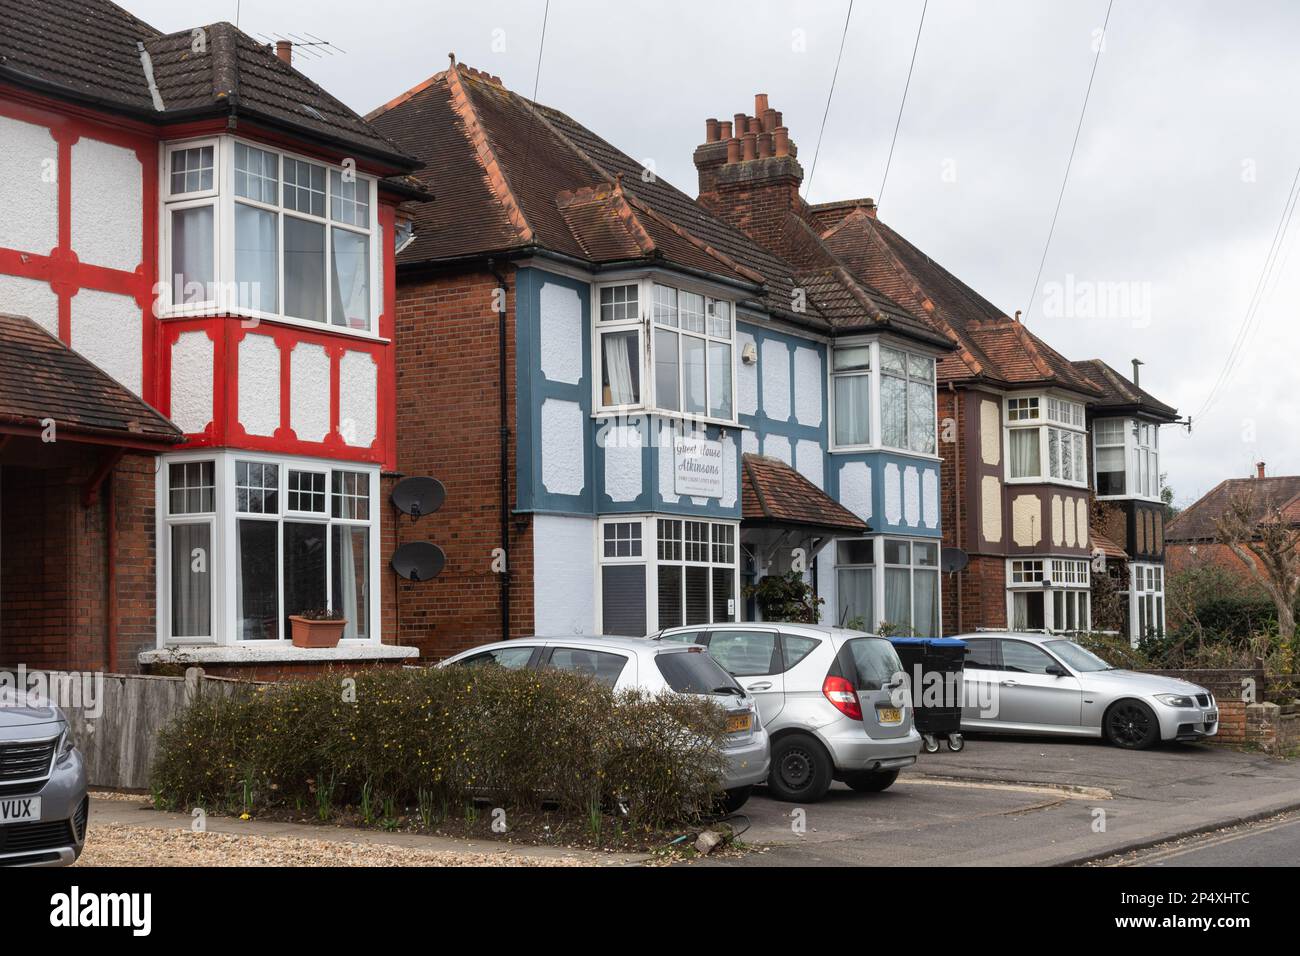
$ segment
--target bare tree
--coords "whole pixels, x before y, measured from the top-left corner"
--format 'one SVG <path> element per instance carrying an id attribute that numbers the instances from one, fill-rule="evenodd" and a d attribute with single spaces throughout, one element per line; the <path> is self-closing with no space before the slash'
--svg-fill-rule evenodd
<path id="1" fill-rule="evenodd" d="M 1246 491 L 1232 496 L 1223 514 L 1215 522 L 1219 541 L 1233 551 L 1273 600 L 1277 610 L 1280 640 L 1285 644 L 1294 642 L 1296 638 L 1295 606 L 1300 590 L 1300 527 L 1285 520 L 1279 508 L 1270 507 L 1257 514 L 1253 491 Z"/>

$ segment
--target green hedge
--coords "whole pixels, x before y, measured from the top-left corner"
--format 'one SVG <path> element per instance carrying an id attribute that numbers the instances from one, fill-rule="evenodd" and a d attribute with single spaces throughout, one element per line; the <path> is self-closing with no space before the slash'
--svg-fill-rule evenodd
<path id="1" fill-rule="evenodd" d="M 377 670 L 267 685 L 248 695 L 202 697 L 162 733 L 153 773 L 154 797 L 164 806 L 252 812 L 277 808 L 315 812 L 325 820 L 341 807 L 364 808 L 366 818 L 417 813 L 426 827 L 479 798 L 505 808 L 540 809 L 544 802 L 586 819 L 596 812 L 617 812 L 633 825 L 658 829 L 690 821 L 711 810 L 720 789 L 724 727 L 721 711 L 709 702 L 673 695 L 614 694 L 585 677 L 561 673 L 479 668 Z"/>

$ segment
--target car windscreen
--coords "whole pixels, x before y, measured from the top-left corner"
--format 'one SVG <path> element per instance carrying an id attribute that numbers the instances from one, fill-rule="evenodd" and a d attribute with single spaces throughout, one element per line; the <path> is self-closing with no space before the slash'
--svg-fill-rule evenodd
<path id="1" fill-rule="evenodd" d="M 655 663 L 668 686 L 675 692 L 687 694 L 709 694 L 719 692 L 719 688 L 738 688 L 739 686 L 732 677 L 715 662 L 707 653 L 694 651 L 666 651 L 655 654 Z"/>
<path id="2" fill-rule="evenodd" d="M 847 650 L 856 671 L 855 687 L 859 690 L 879 690 L 892 681 L 895 674 L 903 671 L 902 665 L 891 643 L 887 639 L 866 637 L 849 640 L 845 645 L 843 650 Z"/>
<path id="3" fill-rule="evenodd" d="M 1062 640 L 1045 642 L 1044 646 L 1074 670 L 1080 672 L 1091 672 L 1114 669 L 1111 665 L 1096 655 L 1074 642 Z"/>

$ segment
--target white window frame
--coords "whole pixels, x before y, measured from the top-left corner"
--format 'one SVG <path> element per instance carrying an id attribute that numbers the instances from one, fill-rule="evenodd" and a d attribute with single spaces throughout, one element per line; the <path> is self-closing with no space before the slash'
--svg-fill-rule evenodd
<path id="1" fill-rule="evenodd" d="M 874 620 L 865 622 L 869 632 L 877 632 L 883 623 L 897 625 L 906 623 L 910 630 L 916 633 L 916 594 L 915 581 L 917 573 L 934 573 L 936 586 L 936 614 L 940 632 L 943 626 L 943 612 L 942 575 L 939 563 L 942 551 L 942 541 L 937 538 L 916 538 L 894 535 L 874 535 L 869 538 L 873 543 L 873 560 L 871 564 L 839 564 L 839 546 L 841 542 L 861 539 L 837 539 L 830 545 L 835 549 L 831 554 L 834 574 L 835 602 L 831 610 L 836 619 L 826 622 L 834 626 L 840 626 L 838 616 L 841 608 L 839 569 L 872 569 L 872 599 Z M 885 613 L 887 570 L 909 570 L 910 622 L 887 621 Z M 891 563 L 886 560 L 887 544 L 901 542 L 909 545 L 909 561 L 906 565 Z M 918 545 L 934 546 L 935 561 L 933 565 L 919 564 L 916 557 Z M 925 637 L 940 637 L 940 633 L 919 635 Z"/>
<path id="2" fill-rule="evenodd" d="M 1015 595 L 1019 593 L 1043 593 L 1044 628 L 1047 633 L 1079 633 L 1091 630 L 1091 569 L 1089 560 L 1072 558 L 1030 557 L 1006 559 L 1006 602 L 1007 620 L 1011 629 L 1021 629 L 1016 621 Z M 1056 622 L 1056 597 L 1058 593 L 1065 594 L 1063 601 L 1073 602 L 1076 610 L 1076 621 L 1084 625 L 1067 631 Z"/>
<path id="3" fill-rule="evenodd" d="M 1003 405 L 1004 446 L 1007 450 L 1004 476 L 1007 484 L 1050 484 L 1081 488 L 1087 488 L 1091 479 L 1085 407 L 1081 402 L 1049 393 L 1031 395 L 1013 394 L 1004 396 Z M 1011 440 L 1013 432 L 1032 431 L 1037 433 L 1039 452 L 1039 474 L 1012 476 Z M 1072 454 L 1071 463 L 1072 478 L 1063 477 L 1064 467 L 1063 440 L 1069 442 Z M 1057 435 L 1057 455 L 1052 454 L 1052 433 Z M 1054 468 L 1062 475 L 1052 475 Z"/>
<path id="4" fill-rule="evenodd" d="M 213 450 L 208 449 L 164 455 L 155 476 L 157 563 L 157 603 L 156 630 L 158 647 L 195 645 L 282 649 L 292 643 L 284 632 L 284 522 L 318 523 L 326 527 L 325 604 L 332 602 L 333 526 L 359 526 L 369 528 L 369 581 L 366 638 L 344 638 L 342 646 L 365 646 L 381 644 L 382 612 L 380 473 L 380 466 L 359 462 L 297 457 L 229 449 Z M 199 517 L 214 523 L 208 567 L 212 576 L 212 633 L 207 639 L 171 637 L 171 559 L 169 465 L 196 461 L 214 461 L 215 513 Z M 278 558 L 276 585 L 278 627 L 275 639 L 242 639 L 237 632 L 237 521 L 260 520 L 276 522 Z M 251 514 L 236 512 L 236 461 L 278 465 L 279 471 L 276 514 Z M 333 518 L 332 472 L 365 472 L 368 478 L 369 519 Z M 326 513 L 288 511 L 288 470 L 325 473 Z"/>
<path id="5" fill-rule="evenodd" d="M 159 166 L 162 186 L 159 190 L 160 275 L 169 295 L 157 297 L 158 315 L 161 319 L 216 314 L 253 318 L 261 321 L 374 340 L 379 340 L 378 322 L 383 303 L 383 252 L 379 224 L 378 184 L 376 178 L 353 170 L 357 183 L 367 183 L 369 223 L 364 227 L 332 219 L 332 174 L 345 169 L 336 163 L 243 137 L 225 135 L 167 142 L 160 151 Z M 235 259 L 235 207 L 237 203 L 277 214 L 277 312 L 239 306 Z M 172 275 L 171 210 L 203 205 L 214 206 L 214 297 L 200 303 L 173 304 Z M 284 311 L 285 291 L 284 220 L 286 214 L 324 226 L 325 320 L 320 322 L 287 315 Z M 368 237 L 369 325 L 365 330 L 334 324 L 332 280 L 334 232 L 336 228 Z M 277 201 L 274 205 L 234 194 L 234 151 L 236 143 L 278 155 Z M 309 163 L 325 169 L 325 205 L 323 218 L 284 207 L 284 169 L 286 158 Z M 172 197 L 170 193 L 170 166 L 172 153 L 205 145 L 214 145 L 214 189 Z"/>
<path id="6" fill-rule="evenodd" d="M 1093 425 L 1094 463 L 1092 477 L 1096 488 L 1095 448 L 1122 448 L 1125 476 L 1125 490 L 1123 494 L 1097 495 L 1104 500 L 1135 499 L 1160 503 L 1160 478 L 1159 423 L 1133 417 L 1116 418 L 1098 420 L 1122 422 L 1123 444 L 1108 443 L 1103 445 L 1098 443 L 1097 420 Z"/>
<path id="7" fill-rule="evenodd" d="M 1166 606 L 1164 565 L 1155 563 L 1143 562 L 1131 562 L 1129 566 L 1129 584 L 1126 595 L 1129 611 L 1129 635 L 1131 644 L 1136 647 L 1140 639 L 1144 636 L 1143 620 L 1150 626 L 1153 620 L 1159 620 L 1155 626 L 1158 634 L 1163 635 L 1166 630 Z"/>
<path id="8" fill-rule="evenodd" d="M 661 275 L 636 275 L 592 283 L 591 291 L 591 366 L 593 418 L 637 412 L 646 412 L 669 418 L 696 423 L 739 427 L 737 403 L 738 313 L 736 300 L 718 294 L 716 289 L 675 276 Z M 704 341 L 706 405 L 709 401 L 709 344 L 724 344 L 730 347 L 730 417 L 720 418 L 706 412 L 702 414 L 664 407 L 658 402 L 655 362 L 655 331 L 660 330 L 678 337 L 678 406 L 683 404 L 684 388 L 679 344 L 683 335 Z M 637 402 L 626 404 L 605 403 L 602 390 L 603 334 L 630 331 L 637 331 L 638 354 L 640 358 L 640 391 Z M 657 285 L 675 289 L 679 296 L 684 292 L 702 296 L 705 304 L 705 332 L 695 332 L 656 323 L 654 319 L 654 290 Z M 638 291 L 637 317 L 603 321 L 601 317 L 601 290 L 622 286 L 636 286 Z M 725 303 L 729 312 L 730 338 L 709 334 L 710 307 L 716 303 Z"/>
<path id="9" fill-rule="evenodd" d="M 732 592 L 727 599 L 731 601 L 733 623 L 742 618 L 740 597 L 741 557 L 740 522 L 732 520 L 720 519 L 710 516 L 661 513 L 601 516 L 595 523 L 595 568 L 594 591 L 595 621 L 598 631 L 604 624 L 604 606 L 601 568 L 605 565 L 637 565 L 646 568 L 645 618 L 648 635 L 660 631 L 658 600 L 658 572 L 660 565 L 706 567 L 710 569 L 723 568 L 732 570 Z M 685 524 L 682 529 L 683 556 L 681 560 L 659 559 L 658 523 L 660 519 L 683 522 L 700 522 L 710 525 L 707 561 L 685 560 Z M 641 556 L 604 556 L 605 526 L 638 523 L 641 528 Z M 726 526 L 732 528 L 732 564 L 712 561 L 715 544 L 713 526 Z M 713 576 L 711 572 L 708 576 L 710 617 L 714 606 Z"/>
<path id="10" fill-rule="evenodd" d="M 1121 499 L 1129 497 L 1133 488 L 1130 463 L 1129 440 L 1133 420 L 1119 417 L 1095 418 L 1092 429 L 1093 443 L 1093 458 L 1092 465 L 1093 487 L 1097 492 L 1097 497 L 1101 499 Z M 1119 449 L 1121 460 L 1121 470 L 1124 476 L 1124 490 L 1119 494 L 1101 494 L 1099 480 L 1101 452 L 1110 449 Z M 1111 441 L 1102 441 L 1101 423 L 1119 423 L 1120 435 L 1118 443 Z"/>
<path id="11" fill-rule="evenodd" d="M 212 643 L 217 632 L 218 578 L 218 564 L 216 556 L 221 487 L 218 465 L 211 454 L 184 459 L 171 459 L 163 464 L 159 476 L 162 492 L 157 499 L 157 509 L 163 533 L 158 536 L 159 573 L 166 578 L 166 592 L 159 591 L 159 607 L 161 612 L 165 603 L 165 614 L 159 613 L 158 627 L 170 643 L 179 645 Z M 204 557 L 209 579 L 209 633 L 205 635 L 192 635 L 178 636 L 172 634 L 172 595 L 171 588 L 172 528 L 182 525 L 206 525 L 209 529 L 209 549 Z M 211 464 L 213 468 L 213 509 L 208 511 L 173 513 L 171 507 L 171 465 Z"/>
<path id="12" fill-rule="evenodd" d="M 852 453 L 864 451 L 890 451 L 916 458 L 940 461 L 937 368 L 937 361 L 934 356 L 893 341 L 876 338 L 847 337 L 832 341 L 827 345 L 826 382 L 829 417 L 828 428 L 828 448 L 830 453 Z M 932 452 L 883 444 L 883 379 L 882 352 L 885 348 L 904 354 L 905 363 L 911 358 L 929 363 L 932 375 L 929 383 L 933 405 L 932 417 L 935 427 Z M 839 444 L 836 439 L 836 416 L 835 381 L 837 377 L 857 374 L 870 376 L 869 397 L 870 405 L 868 442 L 864 444 Z M 836 373 L 834 366 L 834 351 L 837 347 L 848 348 L 870 347 L 870 369 Z M 905 382 L 911 382 L 910 373 Z"/>

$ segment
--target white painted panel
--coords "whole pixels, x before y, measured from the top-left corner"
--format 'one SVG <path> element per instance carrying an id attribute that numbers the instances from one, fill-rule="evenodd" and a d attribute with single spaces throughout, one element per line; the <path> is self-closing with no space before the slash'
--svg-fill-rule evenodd
<path id="1" fill-rule="evenodd" d="M 737 406 L 739 414 L 752 415 L 756 413 L 758 405 L 758 363 L 750 364 L 737 360 L 736 376 Z M 743 355 L 746 347 L 755 344 L 753 336 L 745 332 L 737 331 L 737 356 Z"/>
<path id="2" fill-rule="evenodd" d="M 921 517 L 921 504 L 920 477 L 917 467 L 908 465 L 903 471 L 903 497 L 904 515 L 906 523 L 911 526 L 916 527 L 920 525 Z"/>
<path id="3" fill-rule="evenodd" d="M 57 212 L 58 208 L 57 145 L 47 128 L 0 116 L 0 247 L 47 255 L 58 246 Z M 0 311 L 12 311 L 0 302 Z"/>
<path id="4" fill-rule="evenodd" d="M 186 434 L 200 433 L 211 423 L 213 416 L 213 343 L 204 331 L 188 331 L 180 334 L 172 348 L 171 357 L 171 378 L 170 419 Z"/>
<path id="5" fill-rule="evenodd" d="M 272 337 L 258 334 L 248 334 L 239 342 L 238 363 L 238 420 L 247 434 L 267 437 L 272 436 L 280 424 L 280 351 Z"/>
<path id="6" fill-rule="evenodd" d="M 294 346 L 290 359 L 290 427 L 300 441 L 321 442 L 327 437 L 330 427 L 330 361 L 324 346 L 299 342 Z"/>
<path id="7" fill-rule="evenodd" d="M 882 475 L 885 519 L 889 524 L 896 525 L 900 523 L 903 515 L 902 492 L 902 472 L 897 464 L 892 462 L 886 464 Z"/>
<path id="8" fill-rule="evenodd" d="M 554 382 L 577 384 L 581 382 L 584 357 L 581 327 L 581 302 L 576 291 L 566 286 L 548 282 L 541 287 L 539 299 L 539 347 L 541 372 L 546 378 Z"/>
<path id="9" fill-rule="evenodd" d="M 926 469 L 922 477 L 922 490 L 924 521 L 925 525 L 930 528 L 937 528 L 939 524 L 939 482 L 938 473 L 932 469 Z"/>
<path id="10" fill-rule="evenodd" d="M 141 308 L 132 297 L 91 290 L 82 290 L 71 299 L 71 347 L 137 395 L 142 394 L 142 337 L 143 315 Z"/>
<path id="11" fill-rule="evenodd" d="M 1065 535 L 1063 527 L 1062 499 L 1060 495 L 1053 495 L 1051 501 L 1051 519 L 1052 523 L 1051 534 L 1051 540 L 1053 545 L 1058 547 L 1062 545 Z"/>
<path id="12" fill-rule="evenodd" d="M 1001 484 L 997 476 L 984 476 L 981 481 L 981 511 L 983 536 L 989 543 L 1000 543 L 1002 539 L 1002 495 Z"/>
<path id="13" fill-rule="evenodd" d="M 1011 504 L 1012 540 L 1017 546 L 1028 547 L 1036 545 L 1042 540 L 1041 515 L 1042 505 L 1038 496 L 1025 494 L 1014 497 Z"/>
<path id="14" fill-rule="evenodd" d="M 34 321 L 52 335 L 58 337 L 58 300 L 48 283 L 39 280 L 0 274 L 0 313 L 24 316 Z M 5 215 L 0 215 L 0 231 L 4 228 Z M 0 238 L 0 245 L 5 244 Z"/>
<path id="15" fill-rule="evenodd" d="M 614 502 L 627 502 L 636 500 L 642 492 L 642 454 L 643 442 L 641 429 L 632 425 L 623 424 L 607 429 L 603 436 L 605 471 L 604 478 L 605 492 Z"/>
<path id="16" fill-rule="evenodd" d="M 595 611 L 596 576 L 594 542 L 595 519 L 589 518 L 537 514 L 533 522 L 533 542 L 534 632 L 539 635 L 556 636 L 597 633 Z"/>
<path id="17" fill-rule="evenodd" d="M 869 521 L 872 516 L 872 473 L 866 462 L 846 462 L 841 466 L 839 474 L 839 502 L 864 521 Z"/>
<path id="18" fill-rule="evenodd" d="M 722 439 L 723 453 L 723 493 L 720 499 L 720 505 L 725 508 L 730 508 L 735 505 L 739 487 L 738 472 L 739 461 L 736 443 L 734 436 L 730 434 Z"/>
<path id="19" fill-rule="evenodd" d="M 370 353 L 354 350 L 345 352 L 340 361 L 340 412 L 339 431 L 345 443 L 355 447 L 368 447 L 372 445 L 377 435 L 378 385 L 378 365 Z"/>
<path id="20" fill-rule="evenodd" d="M 794 355 L 794 390 L 795 416 L 799 423 L 818 428 L 822 422 L 822 391 L 823 375 L 821 357 L 815 349 L 807 347 L 796 347 Z"/>
<path id="21" fill-rule="evenodd" d="M 984 464 L 992 466 L 998 465 L 1000 461 L 1000 436 L 1001 432 L 999 410 L 998 405 L 991 400 L 981 399 L 980 404 L 980 426 L 981 458 Z"/>
<path id="22" fill-rule="evenodd" d="M 762 391 L 762 412 L 770 418 L 779 421 L 789 421 L 791 410 L 789 348 L 780 340 L 768 339 L 763 342 L 761 353 Z"/>
<path id="23" fill-rule="evenodd" d="M 81 262 L 132 272 L 140 265 L 142 256 L 143 168 L 135 151 L 93 139 L 82 138 L 73 145 L 71 164 L 71 200 L 72 246 Z"/>
<path id="24" fill-rule="evenodd" d="M 653 452 L 657 459 L 657 476 L 660 500 L 672 504 L 679 502 L 679 496 L 675 494 L 674 430 L 670 422 L 660 421 L 659 426 L 658 440 Z"/>
<path id="25" fill-rule="evenodd" d="M 767 434 L 763 440 L 763 454 L 769 457 L 776 458 L 788 464 L 793 464 L 791 444 L 787 436 L 773 434 Z"/>
<path id="26" fill-rule="evenodd" d="M 577 495 L 582 492 L 585 484 L 584 472 L 585 466 L 582 410 L 577 402 L 546 398 L 540 410 L 541 432 L 541 473 L 544 490 L 554 494 Z"/>
<path id="27" fill-rule="evenodd" d="M 742 454 L 756 454 L 760 453 L 760 446 L 757 434 L 751 430 L 747 430 L 742 433 L 741 446 Z"/>
<path id="28" fill-rule="evenodd" d="M 1090 538 L 1090 532 L 1088 518 L 1088 501 L 1082 497 L 1075 500 L 1077 541 L 1079 546 L 1085 548 L 1089 546 Z"/>
<path id="29" fill-rule="evenodd" d="M 824 488 L 824 469 L 823 454 L 821 446 L 818 442 L 806 439 L 800 439 L 796 442 L 795 455 L 795 467 L 802 475 L 819 488 Z"/>

